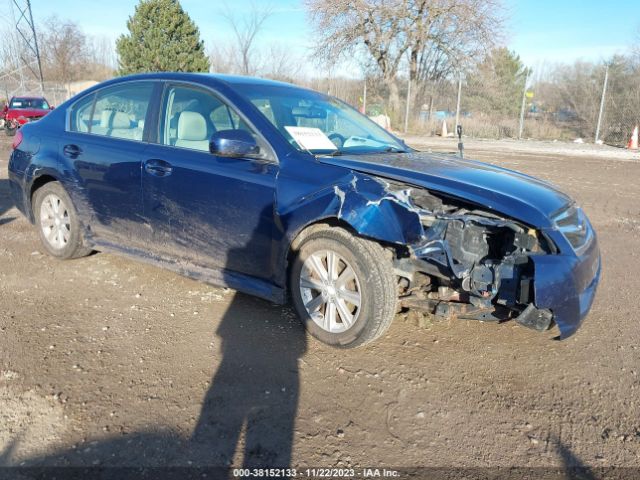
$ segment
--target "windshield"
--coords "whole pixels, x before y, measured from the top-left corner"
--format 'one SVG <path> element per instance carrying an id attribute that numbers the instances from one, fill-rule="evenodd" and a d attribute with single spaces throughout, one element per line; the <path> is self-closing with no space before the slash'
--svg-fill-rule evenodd
<path id="1" fill-rule="evenodd" d="M 37 109 L 48 110 L 50 107 L 46 100 L 37 98 L 14 98 L 11 100 L 10 107 L 12 109 Z"/>
<path id="2" fill-rule="evenodd" d="M 382 128 L 368 118 L 338 99 L 315 92 L 294 87 L 249 84 L 236 86 L 237 90 L 251 101 L 294 147 L 302 151 L 330 154 L 351 153 L 358 154 L 382 152 L 403 152 L 408 148 Z"/>

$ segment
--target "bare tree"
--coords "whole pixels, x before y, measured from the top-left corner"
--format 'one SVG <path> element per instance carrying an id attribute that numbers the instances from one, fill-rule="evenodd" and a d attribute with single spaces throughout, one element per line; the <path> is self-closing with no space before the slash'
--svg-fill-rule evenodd
<path id="1" fill-rule="evenodd" d="M 362 0 L 307 0 L 306 4 L 319 41 L 314 52 L 318 58 L 332 64 L 349 54 L 354 54 L 364 50 L 373 58 L 381 73 L 382 79 L 389 88 L 393 103 L 398 104 L 398 93 L 395 81 L 401 61 L 408 48 L 407 40 L 401 33 L 403 29 L 401 16 L 397 11 L 400 6 L 400 0 L 385 1 L 381 0 L 366 1 Z"/>
<path id="2" fill-rule="evenodd" d="M 501 31 L 502 21 L 498 14 L 501 0 L 306 0 L 306 4 L 317 35 L 320 40 L 315 53 L 326 61 L 335 61 L 346 56 L 363 52 L 374 60 L 389 91 L 392 107 L 399 103 L 396 81 L 404 60 L 408 61 L 409 78 L 414 82 L 440 78 L 461 67 L 467 59 L 493 46 Z"/>
<path id="3" fill-rule="evenodd" d="M 539 96 L 545 98 L 548 111 L 557 112 L 563 118 L 572 123 L 572 129 L 579 137 L 591 137 L 594 133 L 599 107 L 605 70 L 604 66 L 580 60 L 576 60 L 573 64 L 562 64 L 555 66 L 548 79 L 547 83 L 537 86 Z"/>
<path id="4" fill-rule="evenodd" d="M 18 57 L 15 50 L 16 39 L 15 30 L 8 27 L 3 27 L 0 31 L 0 36 L 4 41 L 0 43 L 0 98 L 8 100 L 18 81 L 17 78 L 21 72 L 19 71 L 20 65 Z"/>
<path id="5" fill-rule="evenodd" d="M 251 3 L 251 12 L 241 16 L 237 15 L 227 4 L 221 14 L 226 19 L 233 31 L 235 39 L 233 57 L 239 59 L 239 73 L 246 75 L 254 75 L 259 69 L 259 65 L 255 58 L 255 41 L 260 32 L 263 28 L 265 23 L 273 14 L 273 7 L 269 5 L 265 5 L 258 7 L 255 3 Z"/>
<path id="6" fill-rule="evenodd" d="M 265 53 L 269 60 L 263 67 L 263 72 L 265 76 L 276 80 L 287 81 L 295 83 L 301 76 L 303 63 L 301 59 L 295 57 L 290 48 L 284 44 L 275 42 L 271 42 L 266 46 Z"/>
<path id="7" fill-rule="evenodd" d="M 233 32 L 233 37 L 232 41 L 216 39 L 212 43 L 213 47 L 209 54 L 212 71 L 220 73 L 232 73 L 246 75 L 262 75 L 274 79 L 299 83 L 302 70 L 303 61 L 294 54 L 289 46 L 278 42 L 260 43 L 257 40 L 267 21 L 275 12 L 271 5 L 264 5 L 258 6 L 252 2 L 249 14 L 239 16 L 226 5 L 222 14 L 227 21 Z"/>
<path id="8" fill-rule="evenodd" d="M 631 52 L 634 59 L 637 63 L 640 63 L 640 24 L 638 24 L 634 38 L 631 48 Z"/>
<path id="9" fill-rule="evenodd" d="M 21 45 L 18 41 L 18 38 L 14 29 L 9 27 L 3 27 L 0 31 L 0 36 L 3 40 L 0 44 L 0 71 L 5 74 L 18 68 L 19 64 L 19 52 L 15 50 Z"/>
<path id="10" fill-rule="evenodd" d="M 236 68 L 237 64 L 235 56 L 236 52 L 232 45 L 219 40 L 215 40 L 211 42 L 214 46 L 209 52 L 209 59 L 212 72 L 225 74 L 240 73 Z"/>
<path id="11" fill-rule="evenodd" d="M 4 73 L 14 72 L 18 69 L 24 70 L 23 74 L 35 78 L 35 74 L 31 74 L 28 68 L 26 68 L 23 58 L 29 58 L 29 56 L 22 38 L 18 34 L 16 29 L 9 26 L 4 26 L 0 32 L 0 36 L 3 40 L 0 44 L 0 70 Z"/>
<path id="12" fill-rule="evenodd" d="M 41 45 L 41 55 L 43 59 L 43 67 L 46 79 L 62 82 L 68 87 L 70 83 L 79 79 L 84 73 L 84 68 L 88 62 L 87 42 L 85 34 L 76 23 L 70 20 L 61 20 L 56 15 L 48 18 L 40 29 Z"/>
<path id="13" fill-rule="evenodd" d="M 40 49 L 45 80 L 64 84 L 68 91 L 71 83 L 80 80 L 92 80 L 101 81 L 113 77 L 116 62 L 114 44 L 108 37 L 89 36 L 73 21 L 51 16 L 39 27 Z"/>
<path id="14" fill-rule="evenodd" d="M 106 37 L 92 36 L 86 36 L 87 64 L 84 70 L 85 78 L 100 81 L 113 77 L 117 64 L 114 43 L 112 40 Z"/>

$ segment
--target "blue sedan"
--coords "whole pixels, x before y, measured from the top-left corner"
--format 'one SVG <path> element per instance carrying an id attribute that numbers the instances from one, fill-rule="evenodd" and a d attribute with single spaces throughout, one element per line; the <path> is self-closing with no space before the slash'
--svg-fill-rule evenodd
<path id="1" fill-rule="evenodd" d="M 279 303 L 290 300 L 310 334 L 337 348 L 363 345 L 383 335 L 399 309 L 417 309 L 445 317 L 500 322 L 511 320 L 540 331 L 557 325 L 562 338 L 573 335 L 590 309 L 600 275 L 600 256 L 595 233 L 580 207 L 552 185 L 516 172 L 454 156 L 418 152 L 338 99 L 293 85 L 253 78 L 196 74 L 159 73 L 118 78 L 96 86 L 71 99 L 39 121 L 27 125 L 16 134 L 9 164 L 10 187 L 16 206 L 36 226 L 46 252 L 61 259 L 79 258 L 95 250 L 114 252 L 156 264 L 207 283 L 223 285 Z"/>

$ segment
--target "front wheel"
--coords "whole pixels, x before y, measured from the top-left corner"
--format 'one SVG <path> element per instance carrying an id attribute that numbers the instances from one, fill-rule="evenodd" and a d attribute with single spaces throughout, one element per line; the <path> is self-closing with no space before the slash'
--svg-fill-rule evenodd
<path id="1" fill-rule="evenodd" d="M 17 130 L 17 126 L 16 128 L 12 128 L 10 124 L 8 122 L 5 126 L 5 132 L 7 136 L 14 136 Z"/>
<path id="2" fill-rule="evenodd" d="M 359 346 L 371 342 L 385 333 L 394 318 L 397 300 L 397 287 L 390 257 L 382 246 L 374 242 L 360 238 L 341 228 L 334 227 L 315 231 L 305 239 L 299 249 L 291 271 L 290 284 L 293 305 L 310 334 L 321 341 L 335 347 L 348 348 Z"/>
<path id="3" fill-rule="evenodd" d="M 59 182 L 50 182 L 39 188 L 33 195 L 33 204 L 35 223 L 38 229 L 42 244 L 49 254 L 60 259 L 68 259 L 81 257 L 88 254 L 92 251 L 83 245 L 81 227 L 71 200 L 67 193 Z"/>

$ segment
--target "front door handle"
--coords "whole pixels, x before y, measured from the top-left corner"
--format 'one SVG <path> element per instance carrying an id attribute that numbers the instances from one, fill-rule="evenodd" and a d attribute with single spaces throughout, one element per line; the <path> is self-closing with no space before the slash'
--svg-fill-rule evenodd
<path id="1" fill-rule="evenodd" d="M 149 159 L 144 162 L 144 168 L 147 173 L 159 177 L 164 177 L 169 176 L 172 172 L 172 168 L 171 164 L 163 160 L 155 159 Z"/>
<path id="2" fill-rule="evenodd" d="M 78 156 L 82 154 L 82 149 L 78 146 L 74 144 L 68 144 L 63 147 L 63 151 L 64 155 L 70 158 L 74 159 L 78 157 Z"/>

